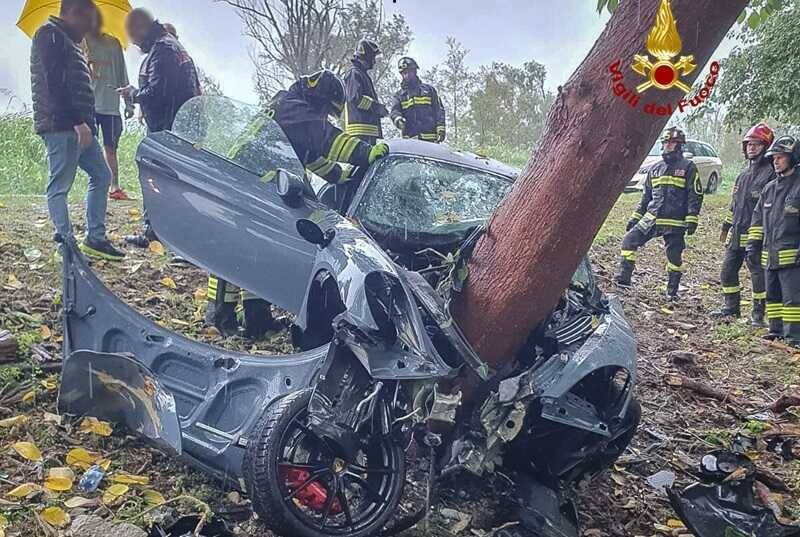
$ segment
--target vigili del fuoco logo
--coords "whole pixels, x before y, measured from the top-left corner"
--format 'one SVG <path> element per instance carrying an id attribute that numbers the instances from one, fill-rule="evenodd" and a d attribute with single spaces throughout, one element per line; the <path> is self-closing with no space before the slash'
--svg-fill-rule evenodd
<path id="1" fill-rule="evenodd" d="M 671 7 L 670 0 L 661 0 L 654 24 L 645 42 L 646 54 L 636 54 L 630 67 L 637 78 L 646 78 L 633 88 L 626 87 L 622 68 L 622 60 L 618 59 L 609 66 L 612 92 L 634 108 L 639 108 L 642 95 L 652 89 L 667 90 L 676 87 L 688 95 L 692 88 L 682 79 L 697 68 L 692 54 L 682 54 L 683 45 Z M 720 67 L 719 62 L 713 61 L 704 85 L 691 97 L 683 96 L 676 104 L 651 101 L 642 106 L 643 112 L 655 115 L 671 116 L 676 110 L 682 112 L 690 108 L 698 107 L 708 99 L 716 82 Z M 650 95 L 657 94 L 651 91 Z"/>

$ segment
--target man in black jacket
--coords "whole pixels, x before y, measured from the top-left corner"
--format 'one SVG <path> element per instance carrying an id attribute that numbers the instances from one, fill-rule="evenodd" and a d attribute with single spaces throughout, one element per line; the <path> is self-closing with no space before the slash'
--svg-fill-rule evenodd
<path id="1" fill-rule="evenodd" d="M 34 35 L 31 52 L 31 79 L 35 130 L 43 138 L 48 155 L 49 179 L 46 192 L 49 212 L 58 237 L 68 240 L 73 235 L 66 201 L 78 167 L 86 171 L 90 178 L 86 202 L 86 237 L 80 247 L 87 255 L 114 261 L 122 259 L 125 255 L 113 247 L 106 237 L 105 224 L 108 188 L 111 180 L 111 174 L 97 139 L 94 112 L 95 105 L 90 72 L 86 58 L 79 45 L 91 27 L 96 8 L 92 0 L 61 0 L 60 17 L 51 17 Z"/>
<path id="2" fill-rule="evenodd" d="M 415 138 L 431 142 L 440 143 L 445 140 L 446 134 L 445 111 L 437 92 L 433 86 L 421 82 L 417 74 L 419 67 L 414 58 L 404 57 L 399 60 L 398 68 L 402 77 L 401 88 L 395 95 L 390 115 L 396 127 L 400 129 L 404 138 Z"/>
<path id="3" fill-rule="evenodd" d="M 388 109 L 379 102 L 372 79 L 367 72 L 374 67 L 376 58 L 381 52 L 377 44 L 363 38 L 358 44 L 354 55 L 351 61 L 351 67 L 344 76 L 345 100 L 343 116 L 344 130 L 346 134 L 357 137 L 366 142 L 374 145 L 378 139 L 383 137 L 381 126 L 381 118 L 389 115 Z"/>
<path id="4" fill-rule="evenodd" d="M 615 278 L 617 283 L 624 286 L 630 285 L 638 249 L 654 237 L 663 236 L 666 251 L 668 280 L 667 296 L 676 300 L 683 271 L 682 254 L 685 247 L 685 234 L 692 235 L 697 229 L 703 197 L 703 191 L 696 165 L 683 156 L 683 148 L 686 141 L 685 134 L 679 128 L 671 127 L 662 135 L 662 162 L 657 163 L 649 170 L 639 207 L 628 222 L 626 234 L 623 239 L 619 272 Z"/>
<path id="5" fill-rule="evenodd" d="M 759 123 L 751 128 L 744 137 L 741 147 L 748 164 L 737 178 L 734 186 L 729 215 L 723 223 L 720 239 L 726 246 L 721 273 L 721 280 L 724 299 L 724 306 L 719 310 L 712 312 L 712 316 L 722 318 L 738 318 L 740 314 L 741 293 L 739 272 L 746 257 L 745 251 L 748 241 L 749 230 L 754 210 L 763 189 L 775 176 L 771 159 L 764 155 L 773 142 L 774 136 L 772 129 L 764 123 Z M 754 262 L 748 260 L 747 265 L 751 274 L 753 302 L 751 316 L 751 324 L 756 327 L 764 325 L 766 292 L 764 271 L 759 261 Z"/>
<path id="6" fill-rule="evenodd" d="M 141 107 L 149 132 L 156 132 L 171 129 L 177 112 L 186 101 L 201 94 L 199 79 L 194 62 L 180 42 L 171 34 L 145 9 L 138 8 L 131 11 L 126 20 L 126 28 L 131 40 L 147 55 L 140 68 L 139 89 L 129 86 L 119 90 L 123 97 L 129 98 Z"/>

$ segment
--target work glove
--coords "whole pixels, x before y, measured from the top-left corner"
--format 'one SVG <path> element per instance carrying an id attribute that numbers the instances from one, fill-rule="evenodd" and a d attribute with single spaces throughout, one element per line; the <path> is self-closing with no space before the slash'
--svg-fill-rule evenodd
<path id="1" fill-rule="evenodd" d="M 399 116 L 394 119 L 394 123 L 396 127 L 402 131 L 405 127 L 406 123 L 406 120 L 401 116 Z"/>
<path id="2" fill-rule="evenodd" d="M 627 223 L 626 228 L 626 232 L 631 230 L 638 224 L 639 220 L 634 218 L 631 218 Z"/>
<path id="3" fill-rule="evenodd" d="M 687 223 L 686 233 L 690 236 L 695 234 L 696 230 L 697 230 L 698 224 L 694 222 L 689 222 L 691 223 Z"/>
<path id="4" fill-rule="evenodd" d="M 138 90 L 132 85 L 127 85 L 129 86 L 121 87 L 116 89 L 117 93 L 126 101 L 133 101 L 134 97 Z"/>
<path id="5" fill-rule="evenodd" d="M 135 111 L 134 107 L 132 106 L 126 106 L 124 112 L 124 116 L 126 120 L 133 118 Z"/>
<path id="6" fill-rule="evenodd" d="M 385 143 L 378 143 L 371 148 L 368 158 L 369 165 L 375 161 L 387 155 L 389 151 L 389 146 Z"/>
<path id="7" fill-rule="evenodd" d="M 436 138 L 437 143 L 443 143 L 446 137 L 446 132 L 444 131 L 437 131 L 437 140 Z"/>

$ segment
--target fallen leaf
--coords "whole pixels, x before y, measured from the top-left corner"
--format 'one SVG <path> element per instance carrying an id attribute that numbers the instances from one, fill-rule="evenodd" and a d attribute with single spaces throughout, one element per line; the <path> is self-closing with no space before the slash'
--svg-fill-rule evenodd
<path id="1" fill-rule="evenodd" d="M 620 474 L 613 472 L 612 471 L 611 476 L 612 480 L 619 486 L 623 486 L 626 482 L 625 477 Z"/>
<path id="2" fill-rule="evenodd" d="M 28 460 L 36 462 L 43 460 L 42 454 L 38 447 L 34 443 L 22 441 L 13 444 L 12 447 L 19 455 Z"/>
<path id="3" fill-rule="evenodd" d="M 72 509 L 97 505 L 98 499 L 96 498 L 92 499 L 76 496 L 65 501 L 63 505 L 69 509 Z"/>
<path id="4" fill-rule="evenodd" d="M 16 426 L 21 425 L 25 423 L 29 420 L 28 416 L 24 415 L 18 415 L 13 417 L 0 420 L 0 427 L 7 428 Z"/>
<path id="5" fill-rule="evenodd" d="M 60 426 L 62 423 L 62 416 L 52 413 L 48 412 L 44 412 L 44 421 L 48 423 L 52 423 Z"/>
<path id="6" fill-rule="evenodd" d="M 9 524 L 6 518 L 2 515 L 0 515 L 0 537 L 5 537 L 5 530 L 8 526 Z M 0 207 L 2 207 L 1 203 Z"/>
<path id="7" fill-rule="evenodd" d="M 45 480 L 45 488 L 52 491 L 61 492 L 71 490 L 75 479 L 75 473 L 69 468 L 67 467 L 49 468 L 47 477 Z"/>
<path id="8" fill-rule="evenodd" d="M 30 262 L 36 261 L 41 258 L 42 254 L 40 250 L 34 247 L 29 247 L 31 248 L 26 248 L 23 252 L 24 257 Z"/>
<path id="9" fill-rule="evenodd" d="M 110 459 L 102 458 L 104 459 L 100 459 L 95 463 L 99 466 L 106 472 L 109 468 L 111 464 L 111 460 Z"/>
<path id="10" fill-rule="evenodd" d="M 177 286 L 175 282 L 172 278 L 167 276 L 161 279 L 160 282 L 162 285 L 171 289 L 177 289 Z"/>
<path id="11" fill-rule="evenodd" d="M 133 274 L 139 271 L 140 270 L 144 263 L 140 262 L 133 265 L 128 269 L 129 274 Z"/>
<path id="12" fill-rule="evenodd" d="M 79 467 L 79 468 L 86 469 L 90 468 L 97 460 L 98 456 L 94 453 L 90 452 L 83 448 L 79 447 L 80 448 L 74 448 L 69 451 L 66 456 L 66 460 L 67 464 Z"/>
<path id="13" fill-rule="evenodd" d="M 81 423 L 79 428 L 80 432 L 91 433 L 101 436 L 110 436 L 112 433 L 112 426 L 107 422 L 98 420 L 96 417 L 85 417 Z"/>
<path id="14" fill-rule="evenodd" d="M 180 326 L 186 327 L 191 326 L 190 323 L 179 319 L 173 319 L 170 319 L 170 322 L 175 325 Z"/>
<path id="15" fill-rule="evenodd" d="M 199 288 L 197 289 L 196 289 L 193 295 L 194 301 L 197 303 L 202 303 L 207 302 L 208 298 L 207 297 L 207 290 L 203 288 Z"/>
<path id="16" fill-rule="evenodd" d="M 671 315 L 674 313 L 673 310 L 671 310 L 665 307 L 660 308 L 660 310 L 661 312 L 667 315 Z"/>
<path id="17" fill-rule="evenodd" d="M 145 476 L 140 476 L 122 472 L 114 475 L 110 477 L 110 481 L 117 483 L 129 484 L 142 485 L 149 485 L 149 477 Z"/>
<path id="18" fill-rule="evenodd" d="M 42 339 L 45 340 L 50 339 L 52 335 L 51 329 L 46 325 L 41 325 L 39 329 L 39 333 Z"/>
<path id="19" fill-rule="evenodd" d="M 53 376 L 47 378 L 40 381 L 40 385 L 47 391 L 54 391 L 58 388 L 58 384 L 57 377 Z"/>
<path id="20" fill-rule="evenodd" d="M 41 519 L 53 526 L 57 528 L 63 528 L 70 524 L 70 516 L 62 509 L 58 507 L 49 507 L 44 509 L 40 515 Z"/>
<path id="21" fill-rule="evenodd" d="M 6 281 L 7 282 L 7 286 L 13 290 L 18 290 L 23 288 L 23 285 L 16 276 L 15 274 L 9 274 Z"/>
<path id="22" fill-rule="evenodd" d="M 142 492 L 144 498 L 146 502 L 149 506 L 154 506 L 162 504 L 166 501 L 163 495 L 159 492 L 155 490 L 151 489 L 147 489 Z"/>
<path id="23" fill-rule="evenodd" d="M 148 249 L 150 252 L 159 255 L 165 255 L 165 250 L 162 244 L 158 241 L 151 241 L 149 244 Z"/>
<path id="24" fill-rule="evenodd" d="M 22 396 L 21 401 L 26 404 L 33 402 L 35 399 L 36 394 L 36 390 L 32 389 L 27 392 Z"/>
<path id="25" fill-rule="evenodd" d="M 684 523 L 680 520 L 672 518 L 671 518 L 667 520 L 667 526 L 671 528 L 685 528 L 685 527 Z"/>
<path id="26" fill-rule="evenodd" d="M 108 504 L 112 504 L 117 501 L 129 491 L 128 485 L 119 483 L 112 485 L 106 489 L 102 496 L 103 503 Z"/>
<path id="27" fill-rule="evenodd" d="M 141 214 L 140 210 L 137 208 L 130 208 L 128 212 L 129 212 L 131 222 L 136 222 L 140 220 L 142 215 Z"/>
<path id="28" fill-rule="evenodd" d="M 33 483 L 25 483 L 18 486 L 7 493 L 6 492 L 6 496 L 20 498 L 28 497 L 31 494 L 40 492 L 43 490 L 41 486 L 37 484 Z"/>

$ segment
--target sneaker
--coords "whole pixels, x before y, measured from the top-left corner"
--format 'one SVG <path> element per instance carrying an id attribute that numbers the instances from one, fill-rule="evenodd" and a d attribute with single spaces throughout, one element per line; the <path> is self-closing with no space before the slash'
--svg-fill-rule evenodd
<path id="1" fill-rule="evenodd" d="M 121 189 L 117 189 L 109 193 L 109 198 L 114 200 L 121 201 L 130 201 L 131 199 L 125 192 L 125 191 Z"/>
<path id="2" fill-rule="evenodd" d="M 118 250 L 106 239 L 100 241 L 87 239 L 80 245 L 80 250 L 86 255 L 92 258 L 113 261 L 120 261 L 124 259 L 125 255 L 122 251 Z"/>

